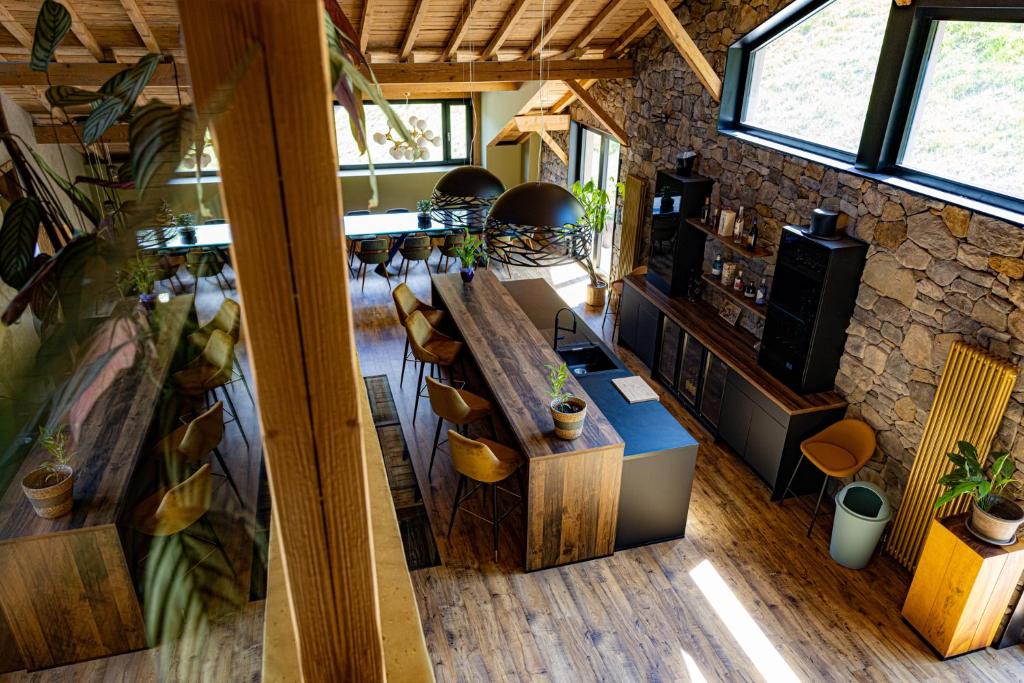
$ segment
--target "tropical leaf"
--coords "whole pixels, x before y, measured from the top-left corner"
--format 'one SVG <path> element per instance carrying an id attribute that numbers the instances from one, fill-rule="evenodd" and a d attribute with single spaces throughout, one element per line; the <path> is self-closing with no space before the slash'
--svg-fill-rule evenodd
<path id="1" fill-rule="evenodd" d="M 195 141 L 196 127 L 196 115 L 191 107 L 175 107 L 155 99 L 138 111 L 130 123 L 129 139 L 132 173 L 139 191 L 143 192 L 155 181 L 160 184 L 174 174 L 181 161 Z"/>
<path id="2" fill-rule="evenodd" d="M 92 112 L 84 123 L 82 139 L 85 144 L 89 145 L 99 141 L 103 134 L 125 114 L 127 110 L 123 102 L 115 97 L 108 97 L 95 105 Z"/>
<path id="3" fill-rule="evenodd" d="M 23 197 L 12 203 L 3 217 L 3 222 L 0 228 L 0 279 L 15 289 L 21 289 L 31 278 L 31 266 L 35 252 L 38 235 L 43 212 L 42 204 L 35 197 Z"/>
<path id="4" fill-rule="evenodd" d="M 30 62 L 30 68 L 35 71 L 47 71 L 50 62 L 56 49 L 71 27 L 72 22 L 70 14 L 64 6 L 52 0 L 44 0 L 37 18 Z"/>
<path id="5" fill-rule="evenodd" d="M 102 218 L 102 214 L 99 208 L 88 196 L 54 170 L 37 151 L 32 150 L 32 154 L 38 165 L 64 192 L 72 202 L 86 217 L 93 225 L 97 225 Z"/>
<path id="6" fill-rule="evenodd" d="M 72 86 L 64 85 L 58 85 L 47 88 L 45 95 L 47 100 L 51 105 L 63 108 L 71 106 L 91 104 L 99 100 L 104 99 L 105 95 L 100 92 L 86 90 Z"/>
<path id="7" fill-rule="evenodd" d="M 146 55 L 130 67 L 116 74 L 101 86 L 99 92 L 105 95 L 119 99 L 123 103 L 126 113 L 133 109 L 139 97 L 151 79 L 162 58 L 159 54 L 150 53 Z"/>
<path id="8" fill-rule="evenodd" d="M 947 503 L 964 494 L 969 493 L 974 494 L 978 486 L 978 482 L 970 481 L 961 484 L 950 489 L 940 496 L 934 505 L 935 509 L 940 508 Z"/>
<path id="9" fill-rule="evenodd" d="M 39 289 L 47 286 L 49 276 L 56 268 L 56 258 L 51 258 L 41 265 L 31 278 L 18 292 L 5 309 L 0 320 L 4 325 L 12 325 L 19 319 L 24 311 L 32 302 L 36 296 L 40 296 Z"/>
<path id="10" fill-rule="evenodd" d="M 136 186 L 133 180 L 123 180 L 116 181 L 106 180 L 84 176 L 77 176 L 75 180 L 75 184 L 84 184 L 113 189 L 132 189 Z"/>

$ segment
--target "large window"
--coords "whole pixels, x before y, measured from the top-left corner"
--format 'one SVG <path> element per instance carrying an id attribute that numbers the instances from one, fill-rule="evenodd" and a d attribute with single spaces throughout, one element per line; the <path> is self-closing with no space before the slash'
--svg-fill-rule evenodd
<path id="1" fill-rule="evenodd" d="M 592 130 L 573 121 L 570 137 L 570 166 L 569 179 L 570 185 L 577 180 L 583 184 L 592 181 L 607 192 L 609 196 L 611 209 L 608 213 L 605 227 L 598 240 L 594 242 L 592 256 L 595 266 L 599 271 L 607 274 L 612 266 L 612 248 L 614 236 L 615 215 L 621 146 L 619 142 L 605 133 Z"/>
<path id="2" fill-rule="evenodd" d="M 407 147 L 401 137 L 390 127 L 388 119 L 378 105 L 365 104 L 365 121 L 369 156 L 359 153 L 351 133 L 348 113 L 343 107 L 335 106 L 335 123 L 340 167 L 344 170 L 366 169 L 371 161 L 375 167 L 410 167 L 434 165 L 457 165 L 469 163 L 471 131 L 471 104 L 469 100 L 443 100 L 439 101 L 417 101 L 391 104 L 399 119 L 409 128 L 418 128 L 419 132 L 415 137 L 423 151 L 416 155 Z"/>
<path id="3" fill-rule="evenodd" d="M 886 0 L 797 0 L 729 47 L 719 125 L 720 132 L 819 160 L 868 177 L 896 182 L 926 193 L 960 196 L 1013 220 L 1024 213 L 1024 168 L 1019 161 L 1024 153 L 1024 6 L 1007 0 L 916 0 L 904 8 Z"/>

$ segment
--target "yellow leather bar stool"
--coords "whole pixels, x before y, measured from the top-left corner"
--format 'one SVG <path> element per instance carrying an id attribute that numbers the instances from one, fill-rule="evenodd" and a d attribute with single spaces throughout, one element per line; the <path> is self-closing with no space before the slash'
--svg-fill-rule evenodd
<path id="1" fill-rule="evenodd" d="M 491 519 L 484 517 L 469 510 L 465 512 L 492 525 L 494 555 L 496 561 L 498 556 L 498 538 L 500 523 L 520 505 L 525 493 L 520 467 L 524 460 L 522 454 L 511 448 L 484 438 L 474 440 L 460 434 L 454 430 L 448 430 L 448 436 L 453 466 L 460 475 L 447 536 L 450 538 L 458 512 L 462 505 L 478 491 L 483 488 L 484 506 L 487 506 L 487 492 L 490 491 L 491 503 Z M 516 498 L 515 504 L 499 515 L 498 495 L 499 491 Z M 512 492 L 498 485 L 514 474 L 519 474 L 519 493 Z M 475 482 L 476 486 L 463 496 L 468 480 Z"/>
<path id="2" fill-rule="evenodd" d="M 240 333 L 241 311 L 240 305 L 235 301 L 225 297 L 214 317 L 208 323 L 189 335 L 189 342 L 194 346 L 200 349 L 205 348 L 214 330 L 220 330 L 226 333 L 232 340 L 233 348 L 238 345 Z M 233 363 L 232 378 L 229 383 L 241 382 L 246 390 L 251 402 L 255 406 L 254 398 L 249 384 L 242 368 L 237 362 L 237 354 Z"/>
<path id="3" fill-rule="evenodd" d="M 451 369 L 457 358 L 463 344 L 435 330 L 421 311 L 414 311 L 406 319 L 405 326 L 412 353 L 415 359 L 420 362 L 419 378 L 417 384 L 417 391 L 414 409 L 414 423 L 418 410 L 418 403 L 423 394 L 424 380 L 424 369 L 427 364 L 431 365 L 431 373 L 439 377 L 441 368 Z"/>
<path id="4" fill-rule="evenodd" d="M 438 418 L 428 472 L 428 480 L 430 479 L 443 424 L 446 420 L 457 427 L 464 434 L 469 424 L 490 416 L 492 412 L 492 407 L 489 401 L 464 389 L 453 387 L 442 383 L 431 377 L 427 377 L 426 381 L 431 407 Z"/>
<path id="5" fill-rule="evenodd" d="M 232 379 L 234 352 L 234 344 L 228 334 L 220 330 L 214 330 L 202 353 L 177 372 L 172 377 L 179 391 L 188 396 L 203 397 L 206 401 L 206 405 L 211 405 L 210 396 L 216 397 L 218 388 L 230 407 L 230 418 L 227 422 L 234 421 L 248 449 L 249 443 L 230 392 L 226 386 Z"/>
<path id="6" fill-rule="evenodd" d="M 433 308 L 419 300 L 404 281 L 394 288 L 392 295 L 400 323 L 404 326 L 409 315 L 415 311 L 421 312 L 431 326 L 437 329 L 444 318 L 444 312 Z M 404 385 L 404 375 L 407 363 L 411 361 L 416 362 L 415 358 L 410 355 L 410 344 L 408 334 L 406 337 L 400 381 L 400 386 Z"/>
<path id="7" fill-rule="evenodd" d="M 844 419 L 832 425 L 801 443 L 801 456 L 779 501 L 780 506 L 789 492 L 799 469 L 805 458 L 825 475 L 817 501 L 813 511 L 806 535 L 809 539 L 826 488 L 831 478 L 854 477 L 873 456 L 876 446 L 876 436 L 874 430 L 862 421 L 854 419 Z"/>

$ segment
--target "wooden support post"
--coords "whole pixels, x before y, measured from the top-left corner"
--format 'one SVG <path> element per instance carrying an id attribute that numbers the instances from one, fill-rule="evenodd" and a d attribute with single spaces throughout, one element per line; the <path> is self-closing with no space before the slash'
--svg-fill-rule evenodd
<path id="1" fill-rule="evenodd" d="M 607 113 L 581 84 L 575 81 L 565 81 L 565 84 L 576 97 L 598 120 L 621 145 L 627 146 L 626 133 L 624 129 Z"/>
<path id="2" fill-rule="evenodd" d="M 322 3 L 287 0 L 178 0 L 197 109 L 222 111 L 212 119 L 212 130 L 221 164 L 222 190 L 232 229 L 233 264 L 244 303 L 245 336 L 257 392 L 269 483 L 273 498 L 303 680 L 311 681 L 384 681 L 384 670 L 359 403 L 358 372 L 346 273 L 331 95 L 328 85 Z M 241 64 L 248 65 L 235 83 L 231 80 Z"/>
<path id="3" fill-rule="evenodd" d="M 698 78 L 716 102 L 721 101 L 722 83 L 718 75 L 681 24 L 666 0 L 646 0 L 649 10 L 680 53 L 696 74 Z"/>

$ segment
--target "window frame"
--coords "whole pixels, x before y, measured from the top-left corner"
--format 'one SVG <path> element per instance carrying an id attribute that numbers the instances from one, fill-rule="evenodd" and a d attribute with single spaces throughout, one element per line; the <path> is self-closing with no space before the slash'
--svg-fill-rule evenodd
<path id="1" fill-rule="evenodd" d="M 580 179 L 584 150 L 583 137 L 586 131 L 600 137 L 601 143 L 599 158 L 598 187 L 607 191 L 609 150 L 610 142 L 615 141 L 614 137 L 608 132 L 572 120 L 570 121 L 567 181 L 567 187 L 571 188 L 574 183 Z M 601 248 L 599 240 L 594 240 L 591 246 L 591 257 L 598 261 Z M 615 219 L 616 206 L 611 208 L 612 216 L 612 240 L 613 244 L 618 223 Z M 604 264 L 600 264 L 597 269 L 600 273 Z M 621 173 L 622 163 L 620 157 L 619 172 Z M 611 271 L 611 262 L 606 269 Z"/>
<path id="2" fill-rule="evenodd" d="M 411 169 L 450 166 L 470 165 L 472 152 L 473 105 L 471 98 L 434 98 L 396 101 L 389 100 L 390 105 L 421 104 L 442 104 L 442 159 L 437 160 L 433 159 L 424 162 L 406 161 L 387 162 L 374 160 L 373 169 Z M 466 105 L 466 157 L 451 158 L 451 106 Z M 338 155 L 339 164 L 338 171 L 369 171 L 369 164 L 347 164 L 341 163 L 340 149 Z M 342 106 L 335 101 L 334 106 L 335 110 Z M 373 135 L 368 130 L 366 135 Z"/>
<path id="3" fill-rule="evenodd" d="M 948 201 L 976 203 L 976 208 L 1016 222 L 1024 219 L 1024 200 L 951 179 L 900 166 L 900 156 L 909 135 L 939 22 L 954 21 L 1024 23 L 1024 7 L 1012 0 L 916 0 L 909 6 L 891 5 L 858 150 L 855 155 L 808 141 L 750 126 L 742 122 L 743 110 L 749 91 L 754 51 L 822 9 L 835 0 L 797 0 L 731 45 L 728 51 L 718 127 L 719 133 L 823 163 L 860 176 L 897 185 Z"/>

